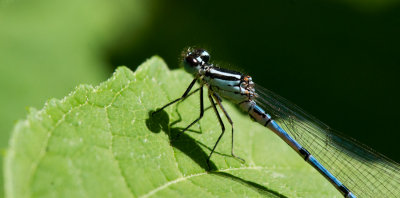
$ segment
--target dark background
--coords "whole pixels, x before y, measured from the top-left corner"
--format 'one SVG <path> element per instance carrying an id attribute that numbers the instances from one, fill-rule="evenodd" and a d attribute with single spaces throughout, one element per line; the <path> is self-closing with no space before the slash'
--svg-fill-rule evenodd
<path id="1" fill-rule="evenodd" d="M 282 0 L 261 1 L 236 2 L 226 1 L 221 2 L 207 1 L 169 1 L 158 4 L 154 9 L 153 23 L 144 31 L 140 42 L 130 40 L 129 36 L 123 36 L 106 53 L 112 66 L 127 65 L 133 69 L 151 55 L 157 54 L 164 58 L 170 68 L 178 68 L 180 51 L 185 47 L 195 45 L 211 50 L 211 59 L 220 66 L 237 69 L 251 75 L 256 82 L 290 100 L 333 128 L 352 137 L 397 161 L 400 161 L 400 155 L 398 147 L 399 134 L 398 123 L 400 107 L 399 102 L 399 94 L 400 36 L 400 5 L 392 2 L 388 5 L 372 4 L 354 5 L 344 2 L 305 0 L 307 1 Z"/>

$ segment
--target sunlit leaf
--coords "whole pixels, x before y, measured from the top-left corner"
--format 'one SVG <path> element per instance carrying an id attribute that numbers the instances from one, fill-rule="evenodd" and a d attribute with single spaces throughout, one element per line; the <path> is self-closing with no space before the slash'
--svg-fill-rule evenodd
<path id="1" fill-rule="evenodd" d="M 207 171 L 206 159 L 221 130 L 213 111 L 207 108 L 203 119 L 175 141 L 169 141 L 199 115 L 199 94 L 197 93 L 181 103 L 167 108 L 154 116 L 150 116 L 152 111 L 181 95 L 193 78 L 182 70 L 170 71 L 160 58 L 154 57 L 141 65 L 135 73 L 124 67 L 120 67 L 109 80 L 96 87 L 82 85 L 62 100 L 50 99 L 42 110 L 31 110 L 27 119 L 17 124 L 12 135 L 11 144 L 6 157 L 6 197 L 189 197 L 336 197 L 342 197 L 318 172 L 313 169 L 287 145 L 267 129 L 255 123 L 228 103 L 224 103 L 235 124 L 235 149 L 237 154 L 247 161 L 243 164 L 230 156 L 230 125 L 225 121 L 227 131 L 211 160 L 211 166 L 214 171 Z M 211 105 L 205 100 L 206 108 Z"/>

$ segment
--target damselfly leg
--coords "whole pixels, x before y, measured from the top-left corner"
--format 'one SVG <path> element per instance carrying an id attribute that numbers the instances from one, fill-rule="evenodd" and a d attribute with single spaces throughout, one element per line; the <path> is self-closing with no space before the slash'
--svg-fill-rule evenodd
<path id="1" fill-rule="evenodd" d="M 190 96 L 191 95 L 199 90 L 201 88 L 198 88 L 189 94 L 190 91 L 193 87 L 197 80 L 197 78 L 193 79 L 192 81 L 184 93 L 181 97 L 174 100 L 168 103 L 162 107 L 153 112 L 152 115 L 153 115 L 161 111 L 167 107 L 181 100 L 183 100 Z"/>
<path id="2" fill-rule="evenodd" d="M 223 112 L 231 126 L 231 153 L 232 157 L 233 157 L 239 160 L 243 163 L 245 163 L 245 160 L 240 157 L 236 155 L 235 156 L 234 149 L 234 127 L 233 122 L 228 113 L 225 109 L 221 102 L 222 101 L 220 97 L 215 93 L 212 94 L 212 95 Z M 221 124 L 223 125 L 222 121 Z"/>
<path id="3" fill-rule="evenodd" d="M 212 96 L 209 90 L 208 97 L 216 115 L 220 124 L 221 128 L 222 131 L 215 144 L 214 145 L 213 149 L 211 151 L 207 160 L 207 164 L 210 170 L 210 164 L 209 166 L 210 159 L 214 151 L 220 140 L 225 132 L 225 127 L 219 113 L 213 100 Z"/>
<path id="4" fill-rule="evenodd" d="M 212 155 L 225 132 L 225 127 L 222 120 L 220 115 L 216 106 L 217 103 L 219 107 L 220 107 L 226 117 L 232 128 L 231 153 L 232 156 L 237 159 L 244 163 L 246 161 L 241 158 L 235 155 L 234 152 L 234 133 L 233 122 L 229 115 L 223 106 L 221 102 L 222 101 L 219 96 L 215 93 L 211 93 L 209 89 L 208 97 L 220 124 L 222 132 L 221 133 L 213 147 L 213 148 L 210 153 L 207 160 L 207 164 L 210 171 L 211 168 L 209 163 Z M 202 118 L 204 114 L 204 108 L 203 85 L 192 92 L 190 92 L 194 85 L 197 80 L 198 79 L 194 79 L 190 84 L 184 93 L 181 97 L 176 99 L 153 112 L 152 115 L 153 115 L 159 112 L 169 106 L 179 101 L 182 101 L 196 92 L 200 90 L 200 113 L 199 117 L 190 124 L 175 136 L 171 141 L 174 141 L 179 138 L 181 134 L 185 132 Z"/>
<path id="5" fill-rule="evenodd" d="M 193 125 L 196 123 L 203 117 L 204 113 L 204 109 L 203 94 L 203 86 L 202 86 L 198 89 L 200 89 L 200 113 L 199 117 L 190 124 L 173 138 L 172 141 L 174 141 L 179 138 L 181 134 L 182 134 L 186 131 Z"/>

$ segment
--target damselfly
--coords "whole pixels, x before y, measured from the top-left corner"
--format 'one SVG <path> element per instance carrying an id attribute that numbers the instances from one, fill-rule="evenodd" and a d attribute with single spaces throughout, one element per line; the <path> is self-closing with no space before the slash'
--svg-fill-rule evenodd
<path id="1" fill-rule="evenodd" d="M 225 128 L 216 105 L 218 105 L 229 122 L 232 128 L 231 153 L 234 158 L 244 161 L 234 154 L 234 127 L 232 120 L 222 104 L 222 98 L 232 102 L 248 113 L 253 120 L 266 127 L 275 133 L 330 182 L 346 197 L 400 197 L 400 165 L 364 145 L 361 144 L 334 131 L 327 126 L 292 103 L 268 90 L 259 86 L 253 82 L 251 77 L 238 72 L 217 67 L 209 62 L 210 56 L 208 52 L 202 49 L 194 49 L 190 48 L 182 54 L 184 69 L 193 75 L 194 79 L 181 97 L 167 104 L 153 113 L 157 113 L 168 106 L 186 98 L 195 92 L 200 91 L 200 116 L 183 130 L 176 138 L 187 130 L 202 118 L 204 113 L 203 92 L 205 86 L 208 90 L 208 97 L 217 116 L 222 129 L 222 132 L 218 138 L 207 160 L 208 167 L 213 153 L 224 133 Z M 200 83 L 200 87 L 190 92 L 197 81 Z"/>

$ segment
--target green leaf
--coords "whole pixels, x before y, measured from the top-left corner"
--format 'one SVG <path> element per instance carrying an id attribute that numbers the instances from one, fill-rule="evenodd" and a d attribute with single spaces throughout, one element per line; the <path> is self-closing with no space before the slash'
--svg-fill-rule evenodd
<path id="1" fill-rule="evenodd" d="M 0 88 L 1 92 L 0 103 L 0 150 L 5 149 L 16 120 L 23 118 L 26 113 L 26 106 L 41 107 L 49 97 L 62 97 L 72 90 L 79 83 L 98 83 L 105 79 L 109 72 L 110 64 L 105 55 L 109 53 L 111 46 L 117 45 L 122 36 L 129 32 L 129 40 L 131 44 L 140 39 L 140 33 L 149 22 L 150 8 L 150 2 L 137 0 L 129 1 L 74 0 L 64 1 L 43 0 L 35 1 L 20 0 L 16 1 L 0 1 Z M 3 175 L 1 171 L 0 176 L 0 197 L 4 197 L 3 186 Z M 0 155 L 0 169 L 3 169 L 3 156 Z"/>
<path id="2" fill-rule="evenodd" d="M 207 172 L 206 159 L 221 131 L 214 112 L 208 108 L 202 120 L 179 138 L 171 143 L 169 138 L 173 137 L 197 117 L 199 112 L 199 94 L 197 93 L 180 103 L 167 108 L 154 116 L 149 116 L 152 111 L 178 97 L 183 93 L 193 77 L 181 70 L 170 71 L 160 58 L 154 57 L 140 66 L 135 73 L 124 67 L 120 67 L 109 80 L 95 87 L 85 85 L 77 87 L 73 93 L 61 100 L 54 99 L 47 102 L 43 110 L 31 109 L 27 119 L 18 123 L 13 132 L 5 163 L 6 191 L 7 197 L 167 197 L 212 197 L 216 196 L 251 197 L 341 197 L 337 190 L 273 133 L 253 122 L 244 114 L 228 103 L 224 103 L 235 124 L 235 149 L 237 154 L 247 161 L 243 164 L 230 156 L 230 145 L 231 137 L 229 123 L 225 122 L 227 130 L 211 160 L 211 166 L 215 171 Z M 210 103 L 205 99 L 205 106 L 209 107 Z"/>

